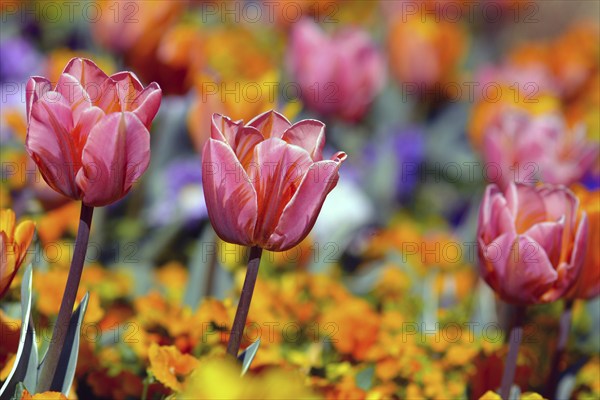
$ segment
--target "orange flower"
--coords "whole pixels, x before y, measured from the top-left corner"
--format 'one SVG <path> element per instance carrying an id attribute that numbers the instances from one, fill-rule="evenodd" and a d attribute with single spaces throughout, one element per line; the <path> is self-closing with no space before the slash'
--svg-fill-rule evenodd
<path id="1" fill-rule="evenodd" d="M 47 392 L 35 394 L 33 396 L 26 390 L 24 390 L 22 394 L 21 400 L 67 400 L 67 397 L 62 394 L 63 393 L 55 392 Z"/>
<path id="2" fill-rule="evenodd" d="M 149 353 L 150 367 L 150 371 L 158 381 L 162 383 L 169 388 L 175 391 L 181 391 L 183 388 L 180 378 L 190 374 L 192 370 L 197 367 L 199 363 L 197 359 L 188 354 L 183 354 L 174 346 L 160 346 L 153 342 L 150 348 Z"/>
<path id="3" fill-rule="evenodd" d="M 377 340 L 380 322 L 380 318 L 364 300 L 357 298 L 350 298 L 343 303 L 343 307 L 335 306 L 324 312 L 320 320 L 320 328 L 324 333 L 329 335 L 328 339 L 340 353 L 352 355 L 355 359 L 360 360 L 364 359 Z"/>
<path id="4" fill-rule="evenodd" d="M 33 238 L 35 227 L 34 223 L 30 221 L 23 221 L 15 227 L 16 218 L 14 213 L 11 209 L 0 210 L 0 299 L 4 296 L 25 258 L 29 246 Z"/>
<path id="5" fill-rule="evenodd" d="M 399 81 L 418 85 L 420 92 L 438 83 L 444 83 L 454 79 L 458 65 L 465 52 L 467 36 L 459 24 L 442 20 L 438 22 L 433 17 L 422 20 L 420 16 L 415 14 L 407 18 L 398 18 L 392 22 L 388 37 L 388 45 L 389 57 L 392 71 Z"/>

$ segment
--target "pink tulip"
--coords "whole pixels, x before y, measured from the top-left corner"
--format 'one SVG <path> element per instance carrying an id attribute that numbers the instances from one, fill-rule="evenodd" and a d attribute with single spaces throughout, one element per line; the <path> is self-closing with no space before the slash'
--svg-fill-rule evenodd
<path id="1" fill-rule="evenodd" d="M 353 122 L 361 119 L 384 84 L 385 70 L 383 59 L 366 32 L 356 29 L 346 29 L 328 37 L 315 22 L 307 19 L 294 24 L 288 57 L 290 70 L 301 91 L 302 99 L 308 107 L 325 115 L 335 115 Z"/>
<path id="2" fill-rule="evenodd" d="M 510 182 L 533 184 L 541 181 L 546 183 L 568 185 L 577 182 L 592 168 L 597 159 L 599 152 L 598 144 L 587 139 L 584 127 L 569 128 L 560 116 L 551 114 L 531 115 L 521 110 L 507 108 L 484 133 L 484 158 L 487 165 L 486 174 L 489 179 L 503 188 Z"/>
<path id="3" fill-rule="evenodd" d="M 578 219 L 579 202 L 572 192 L 564 187 L 545 185 L 535 187 L 511 183 L 503 194 L 495 184 L 488 185 L 480 208 L 477 235 L 481 275 L 503 300 L 514 304 L 523 305 L 552 302 L 564 295 L 575 283 L 584 260 L 588 238 L 588 227 L 587 216 L 584 212 Z"/>
<path id="4" fill-rule="evenodd" d="M 119 72 L 109 77 L 89 59 L 74 58 L 68 63 L 53 90 L 50 82 L 44 77 L 31 77 L 27 85 L 27 115 L 28 125 L 26 147 L 28 152 L 37 165 L 44 179 L 54 190 L 72 199 L 81 200 L 88 206 L 101 206 L 113 203 L 126 195 L 134 183 L 147 169 L 150 157 L 150 142 L 149 127 L 159 108 L 161 99 L 161 90 L 155 82 L 144 88 L 132 72 Z"/>
<path id="5" fill-rule="evenodd" d="M 294 246 L 304 239 L 312 228 L 328 193 L 336 186 L 339 177 L 338 171 L 347 154 L 339 152 L 330 160 L 322 160 L 322 149 L 325 142 L 324 123 L 314 120 L 303 120 L 293 125 L 282 115 L 272 110 L 256 117 L 244 126 L 242 121 L 233 121 L 227 117 L 217 114 L 213 114 L 211 137 L 203 148 L 203 180 L 204 192 L 210 220 L 219 237 L 225 241 L 247 246 L 257 246 L 274 251 L 284 251 Z"/>

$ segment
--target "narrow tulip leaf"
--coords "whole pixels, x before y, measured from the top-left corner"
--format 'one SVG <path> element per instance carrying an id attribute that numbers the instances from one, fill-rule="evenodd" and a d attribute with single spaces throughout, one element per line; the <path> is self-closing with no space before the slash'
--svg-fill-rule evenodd
<path id="1" fill-rule="evenodd" d="M 248 370 L 259 348 L 260 344 L 260 338 L 254 342 L 249 346 L 238 356 L 238 360 L 242 362 L 242 370 L 241 375 L 244 375 Z"/>
<path id="2" fill-rule="evenodd" d="M 215 295 L 214 288 L 218 270 L 218 264 L 216 235 L 210 224 L 207 224 L 196 245 L 190 263 L 190 271 L 189 278 L 184 297 L 184 304 L 189 305 L 193 311 L 197 308 L 202 298 Z"/>
<path id="3" fill-rule="evenodd" d="M 50 391 L 60 392 L 67 396 L 73 381 L 77 362 L 80 338 L 80 331 L 84 316 L 86 311 L 89 298 L 89 292 L 87 292 L 79 305 L 73 313 L 69 322 L 69 326 L 66 335 L 64 344 L 52 382 L 50 387 Z M 45 358 L 38 368 L 40 372 L 43 368 Z"/>
<path id="4" fill-rule="evenodd" d="M 37 383 L 37 370 L 38 356 L 35 336 L 35 332 L 31 316 L 32 292 L 32 268 L 31 264 L 25 270 L 21 285 L 21 328 L 18 349 L 13 367 L 2 387 L 0 390 L 0 400 L 7 400 L 12 398 L 19 383 L 23 383 L 25 387 L 34 391 Z"/>

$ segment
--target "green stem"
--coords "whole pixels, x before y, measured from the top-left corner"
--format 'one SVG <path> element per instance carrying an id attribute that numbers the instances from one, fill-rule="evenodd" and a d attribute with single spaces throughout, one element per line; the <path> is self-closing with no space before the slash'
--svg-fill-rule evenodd
<path id="1" fill-rule="evenodd" d="M 236 312 L 229 340 L 227 348 L 227 353 L 235 357 L 237 357 L 241 342 L 242 337 L 248 314 L 260 263 L 262 248 L 255 246 L 250 249 L 250 253 L 247 270 L 238 306 Z"/>
<path id="2" fill-rule="evenodd" d="M 87 249 L 93 212 L 93 208 L 82 203 L 81 209 L 79 226 L 76 241 L 74 252 L 63 297 L 50 344 L 44 360 L 38 383 L 37 392 L 54 391 L 60 391 L 62 387 L 55 386 L 53 381 L 58 364 L 64 345 L 66 335 L 73 310 L 80 282 Z"/>
<path id="3" fill-rule="evenodd" d="M 504 370 L 500 390 L 500 395 L 503 400 L 508 400 L 513 383 L 517 365 L 519 349 L 523 334 L 523 324 L 525 317 L 525 307 L 518 306 L 515 311 L 515 315 L 513 325 L 510 333 L 509 346 L 509 351 L 505 361 Z"/>

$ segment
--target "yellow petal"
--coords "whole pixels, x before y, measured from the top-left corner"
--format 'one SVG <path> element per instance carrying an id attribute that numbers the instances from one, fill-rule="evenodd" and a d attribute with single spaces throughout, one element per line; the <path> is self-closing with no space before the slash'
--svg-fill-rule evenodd
<path id="1" fill-rule="evenodd" d="M 15 213 L 10 209 L 5 209 L 0 211 L 0 231 L 5 232 L 10 242 L 11 241 L 14 233 L 15 219 Z"/>
<path id="2" fill-rule="evenodd" d="M 35 224 L 31 221 L 27 220 L 22 222 L 17 226 L 14 237 L 14 242 L 16 247 L 15 250 L 18 254 L 17 263 L 16 268 L 18 269 L 25 257 L 28 249 L 31 243 L 35 230 Z"/>

